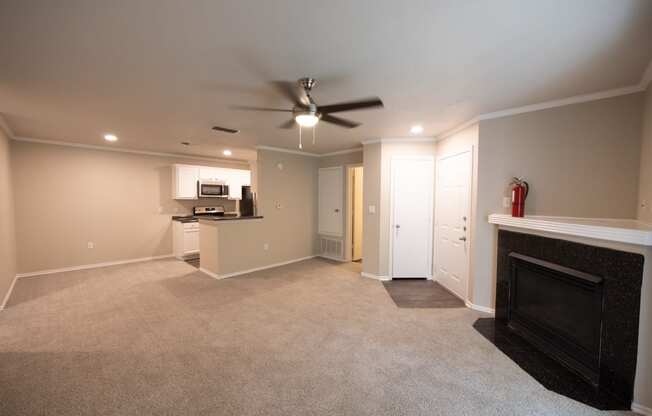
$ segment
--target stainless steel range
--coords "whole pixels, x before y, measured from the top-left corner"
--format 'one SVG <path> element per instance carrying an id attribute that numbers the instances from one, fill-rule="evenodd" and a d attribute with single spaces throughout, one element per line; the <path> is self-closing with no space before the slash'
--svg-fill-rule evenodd
<path id="1" fill-rule="evenodd" d="M 199 207 L 193 207 L 193 216 L 224 216 L 225 211 L 223 206 L 211 206 Z"/>

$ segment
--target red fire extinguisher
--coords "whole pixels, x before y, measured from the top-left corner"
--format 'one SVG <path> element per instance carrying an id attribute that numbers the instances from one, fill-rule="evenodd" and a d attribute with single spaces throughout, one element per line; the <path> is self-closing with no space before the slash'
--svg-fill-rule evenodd
<path id="1" fill-rule="evenodd" d="M 514 177 L 511 183 L 512 187 L 512 217 L 524 217 L 525 207 L 525 201 L 528 195 L 529 191 L 529 184 L 522 178 Z"/>

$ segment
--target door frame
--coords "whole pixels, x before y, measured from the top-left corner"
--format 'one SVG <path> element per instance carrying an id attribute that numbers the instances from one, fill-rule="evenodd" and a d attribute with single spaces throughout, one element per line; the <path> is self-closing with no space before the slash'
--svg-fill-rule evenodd
<path id="1" fill-rule="evenodd" d="M 432 189 L 431 189 L 429 201 L 427 201 L 430 215 L 430 224 L 428 238 L 428 257 L 427 261 L 429 265 L 429 269 L 425 277 L 428 281 L 433 279 L 433 271 L 434 223 L 434 200 L 436 176 L 436 164 L 434 155 L 393 155 L 390 160 L 389 196 L 390 202 L 389 235 L 388 277 L 394 280 L 393 260 L 394 254 L 393 249 L 394 245 L 395 213 L 395 162 L 399 160 L 414 160 L 428 161 L 433 164 L 433 176 L 431 179 Z"/>
<path id="2" fill-rule="evenodd" d="M 344 260 L 348 262 L 352 262 L 352 240 L 353 232 L 352 228 L 353 226 L 352 222 L 353 212 L 353 170 L 358 167 L 363 167 L 363 163 L 354 163 L 345 165 L 346 183 L 345 182 L 346 199 L 345 201 L 346 209 L 344 247 Z M 363 195 L 364 193 L 364 184 L 363 186 Z M 364 228 L 363 230 L 363 236 L 364 234 Z M 363 213 L 364 215 L 364 208 Z"/>
<path id="3" fill-rule="evenodd" d="M 466 153 L 469 153 L 469 178 L 468 201 L 467 241 L 468 245 L 467 268 L 467 280 L 465 290 L 465 297 L 461 299 L 467 303 L 469 302 L 469 295 L 470 291 L 472 256 L 474 249 L 474 220 L 473 216 L 474 212 L 473 192 L 475 180 L 474 173 L 475 159 L 475 151 L 474 146 L 469 146 L 468 148 L 460 149 L 436 158 L 435 175 L 435 196 L 439 190 L 439 177 L 440 161 Z M 437 246 L 439 229 L 437 219 L 439 217 L 437 205 L 435 202 L 435 217 L 434 228 L 435 232 L 433 250 L 433 280 L 437 282 L 437 263 L 438 259 Z M 454 292 L 450 291 L 450 293 L 458 297 Z"/>

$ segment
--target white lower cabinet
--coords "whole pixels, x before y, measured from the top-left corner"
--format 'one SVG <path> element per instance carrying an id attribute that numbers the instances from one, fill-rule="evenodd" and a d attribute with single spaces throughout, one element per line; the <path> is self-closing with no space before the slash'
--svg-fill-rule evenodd
<path id="1" fill-rule="evenodd" d="M 185 223 L 178 221 L 173 221 L 173 253 L 176 258 L 182 259 L 199 253 L 199 222 L 191 222 Z"/>

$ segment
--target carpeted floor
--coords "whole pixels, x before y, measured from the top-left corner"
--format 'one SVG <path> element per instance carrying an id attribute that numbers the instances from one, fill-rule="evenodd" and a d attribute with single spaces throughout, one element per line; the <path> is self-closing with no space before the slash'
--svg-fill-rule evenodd
<path id="1" fill-rule="evenodd" d="M 217 282 L 182 261 L 164 260 L 18 280 L 7 310 L 0 312 L 0 415 L 485 415 L 597 415 L 601 412 L 546 390 L 473 329 L 472 324 L 482 314 L 463 308 L 437 309 L 397 308 L 380 282 L 360 277 L 358 264 L 339 264 L 316 259 Z"/>

